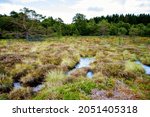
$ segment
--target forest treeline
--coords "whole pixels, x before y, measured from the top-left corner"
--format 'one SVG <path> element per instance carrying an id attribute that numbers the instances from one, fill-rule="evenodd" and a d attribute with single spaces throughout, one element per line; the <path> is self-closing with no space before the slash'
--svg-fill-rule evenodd
<path id="1" fill-rule="evenodd" d="M 110 35 L 120 35 L 141 36 L 150 36 L 150 14 L 144 14 L 136 15 L 132 14 L 120 15 L 116 14 L 109 16 L 94 17 L 94 18 L 89 19 L 88 20 L 84 14 L 77 13 L 73 18 L 73 20 L 71 24 L 65 24 L 61 18 L 54 19 L 53 17 L 49 17 L 47 18 L 43 16 L 40 14 L 36 13 L 36 11 L 28 9 L 29 8 L 23 8 L 18 12 L 12 11 L 9 16 L 7 15 L 0 15 L 0 38 L 8 39 L 11 38 L 24 38 L 28 39 L 33 38 L 39 39 L 38 38 L 42 37 L 59 36 L 57 37 L 64 36 L 80 36 L 78 35 L 85 36 L 89 36 Z"/>

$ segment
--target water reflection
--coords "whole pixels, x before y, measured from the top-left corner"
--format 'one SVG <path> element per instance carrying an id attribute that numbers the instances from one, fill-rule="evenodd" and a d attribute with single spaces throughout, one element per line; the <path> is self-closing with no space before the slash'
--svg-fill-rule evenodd
<path id="1" fill-rule="evenodd" d="M 33 87 L 33 92 L 37 92 L 41 90 L 44 86 L 45 85 L 39 84 L 41 85 L 37 85 L 36 87 Z"/>
<path id="2" fill-rule="evenodd" d="M 145 74 L 150 75 L 150 66 L 145 65 L 140 62 L 141 61 L 136 61 L 137 64 L 141 64 L 145 71 Z"/>
<path id="3" fill-rule="evenodd" d="M 92 78 L 94 74 L 93 73 L 92 71 L 88 71 L 86 76 L 89 78 Z"/>
<path id="4" fill-rule="evenodd" d="M 21 86 L 20 82 L 14 82 L 14 84 L 13 84 L 15 89 L 17 89 L 21 88 Z"/>
<path id="5" fill-rule="evenodd" d="M 80 58 L 80 60 L 78 64 L 76 65 L 74 69 L 71 70 L 66 74 L 69 75 L 76 70 L 80 68 L 89 67 L 90 67 L 90 64 L 96 60 L 93 58 Z M 90 69 L 90 71 L 88 71 L 86 75 L 88 78 L 92 78 L 93 77 L 93 73 Z"/>
<path id="6" fill-rule="evenodd" d="M 40 84 L 35 87 L 32 87 L 32 91 L 35 92 L 37 92 L 41 90 L 44 86 L 45 85 Z M 18 89 L 22 88 L 21 83 L 19 82 L 14 82 L 13 87 L 14 85 L 14 89 Z"/>
<path id="7" fill-rule="evenodd" d="M 95 59 L 93 58 L 81 58 L 79 62 L 75 67 L 75 68 L 79 68 L 88 67 L 90 66 L 90 63 L 94 62 Z"/>

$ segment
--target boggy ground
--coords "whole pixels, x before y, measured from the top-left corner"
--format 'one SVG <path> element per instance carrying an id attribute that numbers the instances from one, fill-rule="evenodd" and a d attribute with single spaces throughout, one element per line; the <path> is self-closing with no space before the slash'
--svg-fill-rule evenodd
<path id="1" fill-rule="evenodd" d="M 150 99 L 150 76 L 145 74 L 145 72 L 141 65 L 134 63 L 138 60 L 146 65 L 150 65 L 150 38 L 140 37 L 62 37 L 61 39 L 49 38 L 44 41 L 40 42 L 29 42 L 21 40 L 1 40 L 0 43 L 0 99 L 43 99 L 56 99 L 65 100 L 69 99 L 90 100 L 101 99 L 99 100 L 108 99 L 121 99 L 125 100 L 130 99 Z M 75 71 L 73 74 L 67 75 L 68 71 L 74 68 L 74 67 L 79 61 L 81 57 L 94 57 L 95 61 L 87 68 L 81 68 Z M 38 85 L 42 83 L 43 87 L 40 91 L 36 92 L 33 91 L 33 87 Z M 92 79 L 86 77 L 87 70 L 92 70 L 94 74 Z M 14 88 L 13 85 L 14 82 L 20 82 L 22 87 L 18 89 Z"/>

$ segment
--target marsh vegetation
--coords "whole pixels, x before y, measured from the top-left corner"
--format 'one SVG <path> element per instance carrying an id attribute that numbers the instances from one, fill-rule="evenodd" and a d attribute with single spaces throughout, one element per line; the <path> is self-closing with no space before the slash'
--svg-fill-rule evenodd
<path id="1" fill-rule="evenodd" d="M 149 70 L 150 62 L 150 38 L 146 37 L 119 37 L 115 36 L 99 37 L 82 37 L 70 37 L 52 38 L 48 38 L 41 42 L 32 42 L 20 39 L 16 40 L 11 39 L 7 40 L 0 40 L 0 99 L 38 99 L 42 100 L 47 99 L 61 100 L 76 99 L 82 100 L 109 99 L 150 99 L 150 76 L 142 65 L 146 65 Z M 87 60 L 91 59 L 92 57 L 92 62 L 82 64 L 81 61 Z M 87 74 L 92 71 L 92 76 L 90 79 Z"/>

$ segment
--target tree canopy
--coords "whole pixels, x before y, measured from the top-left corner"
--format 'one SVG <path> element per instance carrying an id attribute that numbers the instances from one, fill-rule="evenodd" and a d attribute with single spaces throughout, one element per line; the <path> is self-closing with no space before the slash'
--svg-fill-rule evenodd
<path id="1" fill-rule="evenodd" d="M 104 35 L 121 35 L 142 36 L 150 36 L 150 14 L 144 14 L 136 15 L 132 14 L 120 15 L 116 14 L 109 16 L 110 15 L 103 17 L 105 16 L 90 18 L 92 19 L 87 19 L 85 15 L 80 13 L 78 13 L 74 16 L 71 24 L 65 24 L 61 18 L 57 18 L 55 19 L 51 17 L 46 18 L 46 17 L 40 14 L 36 13 L 36 11 L 28 9 L 29 8 L 23 8 L 18 12 L 14 11 L 10 12 L 10 15 L 0 15 L 0 38 L 22 38 L 29 39 L 34 36 L 38 37 L 41 36 L 65 36 L 80 35 L 87 36 L 91 35 L 95 36 Z"/>

